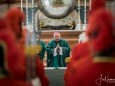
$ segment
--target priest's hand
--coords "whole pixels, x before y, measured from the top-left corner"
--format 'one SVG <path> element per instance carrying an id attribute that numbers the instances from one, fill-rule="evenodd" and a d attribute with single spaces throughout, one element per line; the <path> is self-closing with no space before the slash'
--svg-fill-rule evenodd
<path id="1" fill-rule="evenodd" d="M 56 47 L 56 50 L 60 50 L 60 46 L 58 44 Z"/>

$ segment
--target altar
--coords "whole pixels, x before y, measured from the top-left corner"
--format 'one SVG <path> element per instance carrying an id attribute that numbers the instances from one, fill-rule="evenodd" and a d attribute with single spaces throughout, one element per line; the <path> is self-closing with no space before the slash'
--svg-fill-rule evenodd
<path id="1" fill-rule="evenodd" d="M 50 84 L 49 86 L 64 86 L 64 75 L 66 68 L 67 67 L 63 67 L 59 68 L 61 67 L 55 68 L 51 67 L 53 68 L 45 68 L 45 72 L 47 77 L 48 77 Z M 54 77 L 54 75 L 55 75 L 55 76 Z"/>

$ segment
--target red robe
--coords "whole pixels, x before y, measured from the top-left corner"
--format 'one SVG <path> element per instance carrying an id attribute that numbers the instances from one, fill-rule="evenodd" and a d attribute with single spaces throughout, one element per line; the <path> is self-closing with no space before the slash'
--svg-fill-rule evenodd
<path id="1" fill-rule="evenodd" d="M 2 27 L 4 28 L 0 28 L 0 42 L 3 42 L 4 45 L 6 45 L 6 49 L 7 51 L 5 52 L 7 56 L 8 68 L 8 69 L 10 73 L 13 78 L 13 79 L 18 80 L 20 80 L 24 82 L 26 81 L 26 72 L 27 74 L 26 67 L 26 60 L 24 52 L 24 50 L 20 45 L 15 38 L 15 37 L 11 30 L 4 26 L 3 25 L 2 23 Z M 42 85 L 43 86 L 48 86 L 49 84 L 49 82 L 45 75 L 44 68 L 42 63 L 38 57 L 36 62 L 37 66 L 36 68 L 37 72 L 37 76 L 40 78 Z M 30 69 L 31 71 L 31 66 Z"/>
<path id="2" fill-rule="evenodd" d="M 70 71 L 70 68 L 69 70 L 71 63 L 72 65 L 73 61 L 77 63 L 78 61 L 84 58 L 86 58 L 84 57 L 90 54 L 89 43 L 90 42 L 86 42 L 78 44 L 73 48 L 72 53 L 72 57 L 70 62 L 67 66 L 67 70 L 65 72 L 64 78 L 65 80 L 68 75 Z"/>
<path id="3" fill-rule="evenodd" d="M 115 58 L 108 57 L 104 58 L 106 57 L 102 57 L 96 58 L 98 57 L 91 57 L 89 56 L 85 58 L 80 60 L 77 64 L 76 61 L 73 61 L 71 65 L 70 64 L 69 68 L 70 66 L 69 71 L 65 79 L 65 86 L 100 86 L 98 85 L 103 86 L 115 86 Z M 99 59 L 102 58 L 104 59 Z M 108 59 L 109 58 L 111 59 Z"/>
<path id="4" fill-rule="evenodd" d="M 30 86 L 32 85 L 28 84 L 24 81 L 17 80 L 17 79 L 13 77 L 16 71 L 17 73 L 17 71 L 21 73 L 23 72 L 20 72 L 20 64 L 22 63 L 19 63 L 18 58 L 18 57 L 20 54 L 18 51 L 18 49 L 16 45 L 16 41 L 14 36 L 11 30 L 9 30 L 5 25 L 4 27 L 2 23 L 2 27 L 0 24 L 0 43 L 3 48 L 4 48 L 4 51 L 5 55 L 4 53 L 5 62 L 3 64 L 7 65 L 5 66 L 5 70 L 10 73 L 8 74 L 11 76 L 6 76 L 4 77 L 0 76 L 0 86 Z M 11 71 L 14 70 L 14 72 Z"/>
<path id="5" fill-rule="evenodd" d="M 4 78 L 0 79 L 0 86 L 32 86 L 24 82 L 10 78 Z"/>
<path id="6" fill-rule="evenodd" d="M 22 66 L 20 66 L 22 69 L 22 73 L 19 73 L 18 70 L 16 75 L 15 73 L 16 76 L 15 77 L 21 80 L 26 80 L 27 75 L 26 77 L 26 75 L 27 71 L 26 73 L 27 65 L 27 59 L 29 58 L 32 62 L 32 57 L 27 57 L 25 55 L 24 51 L 25 47 L 24 49 L 25 43 L 25 35 L 27 31 L 25 30 L 23 30 L 22 37 L 20 38 L 21 39 L 17 41 L 19 41 L 18 45 L 21 53 L 20 58 L 19 62 L 20 60 L 22 64 Z M 36 71 L 36 75 L 41 81 L 42 86 L 48 86 L 49 85 L 49 81 L 46 76 L 45 73 L 43 64 L 39 58 L 40 57 L 33 57 L 36 58 L 36 64 L 35 62 L 36 66 L 35 71 L 36 69 L 35 73 Z M 34 67 L 31 65 L 33 64 L 31 61 L 30 65 L 31 63 L 30 70 L 32 72 Z M 31 76 L 31 80 L 32 79 L 35 77 Z"/>
<path id="7" fill-rule="evenodd" d="M 70 60 L 76 60 L 76 61 L 84 57 L 85 56 L 90 54 L 89 43 L 87 42 L 85 42 L 83 43 L 78 44 L 73 48 L 72 53 L 72 59 Z"/>
<path id="8" fill-rule="evenodd" d="M 18 52 L 20 52 L 20 53 L 17 58 L 17 64 L 16 62 L 17 65 L 13 65 L 15 66 L 11 67 L 11 71 L 12 71 L 14 77 L 19 80 L 23 81 L 27 81 L 26 80 L 27 75 L 26 77 L 27 71 L 27 60 L 28 58 L 32 60 L 32 57 L 26 57 L 24 51 L 24 47 L 23 49 L 22 44 L 18 44 L 17 47 L 18 45 Z M 43 63 L 40 61 L 39 57 L 36 57 L 36 69 L 35 67 L 36 72 L 36 76 L 39 78 L 40 78 L 42 86 L 48 86 L 49 84 L 49 82 L 45 74 Z M 29 67 L 31 71 L 33 71 L 33 67 L 31 62 L 30 64 L 32 65 Z M 12 62 L 13 64 L 13 59 L 11 63 L 13 66 Z M 31 80 L 33 77 L 34 76 L 31 76 Z M 16 66 L 18 65 L 18 67 Z"/>
<path id="9" fill-rule="evenodd" d="M 17 48 L 16 52 L 17 50 L 19 54 L 15 54 L 18 56 L 14 56 L 12 57 L 16 59 L 10 59 L 10 62 L 9 62 L 11 73 L 12 73 L 14 78 L 19 80 L 26 81 L 26 76 L 27 70 L 26 72 L 27 68 L 26 61 L 28 58 L 26 58 L 25 53 L 24 46 L 23 44 L 25 36 L 22 32 L 21 24 L 24 19 L 24 14 L 17 8 L 13 8 L 9 10 L 6 16 L 7 22 L 8 20 L 8 26 L 9 24 L 10 28 L 12 31 L 17 43 L 14 44 L 17 44 Z M 41 63 L 40 59 L 37 58 L 36 65 L 37 65 L 36 69 L 37 77 L 39 77 L 42 83 L 42 86 L 48 86 L 49 84 L 49 82 L 45 75 L 43 64 Z M 30 65 L 30 70 L 33 69 L 32 65 Z"/>

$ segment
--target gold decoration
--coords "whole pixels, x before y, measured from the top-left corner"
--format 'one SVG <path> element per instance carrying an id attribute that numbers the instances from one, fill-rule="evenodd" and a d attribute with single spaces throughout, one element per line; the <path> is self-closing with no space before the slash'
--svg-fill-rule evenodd
<path id="1" fill-rule="evenodd" d="M 69 63 L 71 60 L 70 56 L 69 58 L 68 56 L 65 60 L 66 63 Z"/>
<path id="2" fill-rule="evenodd" d="M 75 23 L 74 21 L 70 21 L 69 23 L 68 21 L 68 26 L 72 26 L 76 24 Z"/>
<path id="3" fill-rule="evenodd" d="M 25 50 L 26 56 L 34 56 L 42 50 L 42 47 L 39 45 L 32 45 L 34 46 L 30 45 L 32 46 L 27 46 Z"/>
<path id="4" fill-rule="evenodd" d="M 39 24 L 40 24 L 40 27 L 45 27 L 45 23 L 42 19 Z"/>

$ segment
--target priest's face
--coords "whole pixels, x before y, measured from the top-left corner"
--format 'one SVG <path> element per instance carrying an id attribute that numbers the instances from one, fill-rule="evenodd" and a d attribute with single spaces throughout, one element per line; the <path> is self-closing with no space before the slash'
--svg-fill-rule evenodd
<path id="1" fill-rule="evenodd" d="M 60 39 L 60 33 L 57 33 L 55 34 L 54 35 L 55 42 L 56 40 L 58 42 Z"/>

